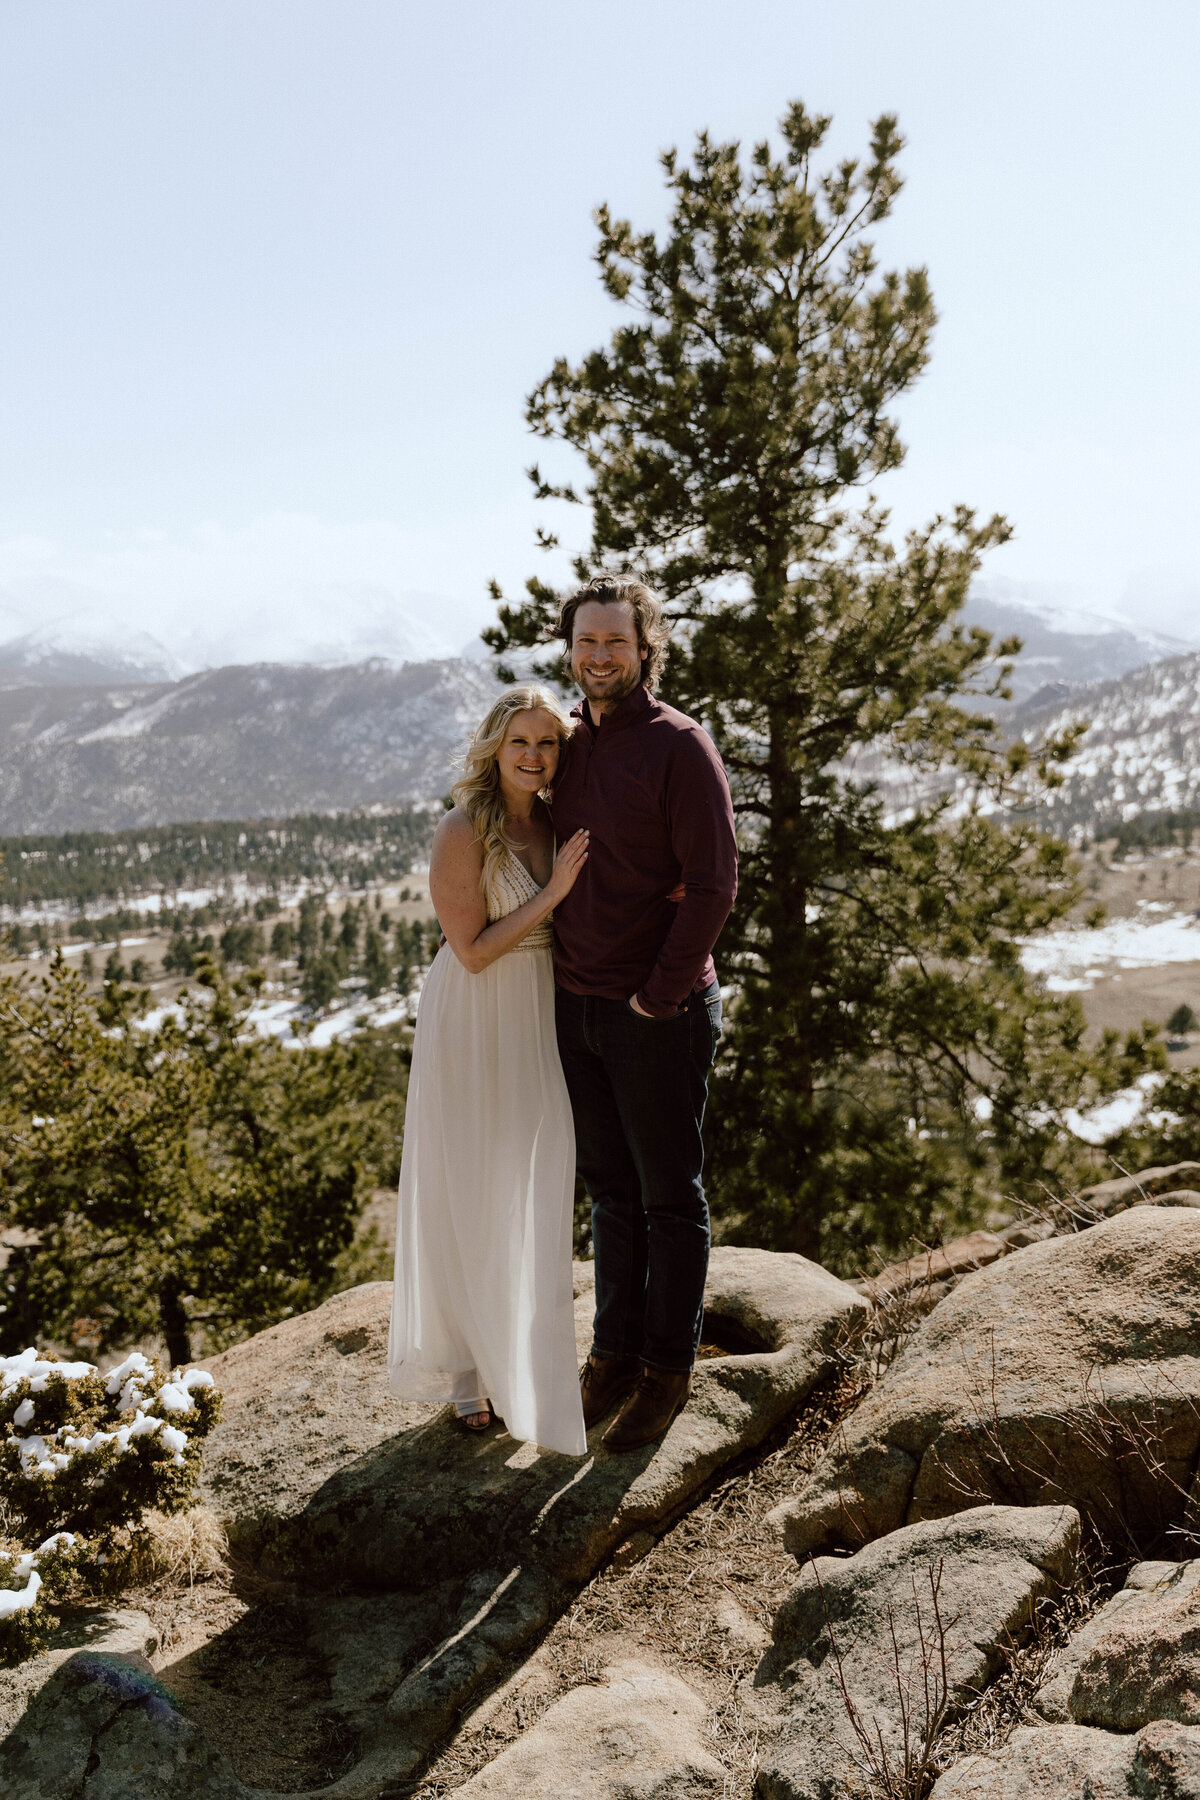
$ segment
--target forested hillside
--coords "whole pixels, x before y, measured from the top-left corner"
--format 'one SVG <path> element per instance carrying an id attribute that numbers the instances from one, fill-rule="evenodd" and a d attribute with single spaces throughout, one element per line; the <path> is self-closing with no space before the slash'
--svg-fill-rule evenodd
<path id="1" fill-rule="evenodd" d="M 1141 813 L 1194 809 L 1200 801 L 1200 653 L 1192 652 L 1133 671 L 1117 679 L 1049 691 L 1013 711 L 1005 726 L 1012 735 L 1031 745 L 1081 719 L 1089 725 L 1078 753 L 1064 768 L 1062 784 L 1041 798 L 1038 815 L 1053 832 L 1090 835 Z"/>
<path id="2" fill-rule="evenodd" d="M 99 903 L 158 893 L 171 900 L 181 890 L 218 887 L 240 876 L 263 888 L 302 884 L 363 886 L 405 874 L 427 853 L 436 819 L 432 813 L 407 809 L 387 813 L 303 814 L 275 820 L 210 821 L 109 833 L 98 832 L 0 838 L 0 906 L 14 911 L 61 901 L 80 911 Z"/>

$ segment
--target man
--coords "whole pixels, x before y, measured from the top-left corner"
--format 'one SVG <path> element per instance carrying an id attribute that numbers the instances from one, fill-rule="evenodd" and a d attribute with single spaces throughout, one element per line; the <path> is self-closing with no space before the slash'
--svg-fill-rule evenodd
<path id="1" fill-rule="evenodd" d="M 592 1201 L 596 1294 L 593 1346 L 581 1375 L 585 1423 L 589 1428 L 625 1402 L 603 1441 L 612 1450 L 632 1450 L 661 1436 L 686 1400 L 700 1333 L 709 1244 L 701 1132 L 708 1073 L 720 1032 L 720 999 L 711 952 L 736 893 L 736 849 L 729 786 L 715 747 L 697 722 L 652 697 L 669 633 L 658 600 L 644 584 L 629 576 L 599 576 L 563 604 L 559 625 L 573 677 L 583 694 L 576 733 L 554 789 L 553 821 L 560 845 L 582 826 L 590 831 L 588 865 L 555 914 L 558 1045 L 574 1114 L 578 1166 Z"/>

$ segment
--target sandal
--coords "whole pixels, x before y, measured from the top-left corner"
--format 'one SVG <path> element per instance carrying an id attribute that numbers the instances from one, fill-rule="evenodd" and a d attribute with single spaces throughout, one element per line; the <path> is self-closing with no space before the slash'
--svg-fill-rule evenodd
<path id="1" fill-rule="evenodd" d="M 457 1415 L 458 1422 L 463 1429 L 475 1435 L 480 1435 L 488 1431 L 496 1421 L 490 1402 L 485 1400 L 481 1406 L 477 1406 L 469 1413 Z"/>

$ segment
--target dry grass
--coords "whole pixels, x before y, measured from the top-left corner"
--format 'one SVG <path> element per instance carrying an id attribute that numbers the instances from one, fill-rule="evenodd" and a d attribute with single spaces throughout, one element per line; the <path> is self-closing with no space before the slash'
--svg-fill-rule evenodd
<path id="1" fill-rule="evenodd" d="M 156 1665 L 178 1653 L 180 1647 L 206 1641 L 246 1612 L 246 1600 L 235 1592 L 236 1579 L 221 1523 L 208 1508 L 201 1506 L 173 1516 L 150 1511 L 132 1545 L 127 1568 L 122 1572 L 119 1604 L 144 1612 L 150 1619 L 160 1641 Z"/>
<path id="2" fill-rule="evenodd" d="M 186 1512 L 172 1515 L 151 1511 L 146 1514 L 135 1552 L 134 1573 L 140 1588 L 156 1588 L 165 1593 L 192 1589 L 199 1582 L 224 1579 L 228 1573 L 228 1552 L 224 1531 L 217 1517 L 207 1507 L 198 1506 Z"/>

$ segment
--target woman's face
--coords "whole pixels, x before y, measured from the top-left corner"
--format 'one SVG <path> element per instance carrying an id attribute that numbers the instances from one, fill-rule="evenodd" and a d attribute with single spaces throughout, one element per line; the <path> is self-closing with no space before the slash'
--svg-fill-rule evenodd
<path id="1" fill-rule="evenodd" d="M 560 750 L 559 726 L 550 713 L 541 709 L 517 713 L 509 720 L 504 739 L 496 755 L 502 791 L 514 797 L 537 794 L 552 782 L 558 765 Z"/>

